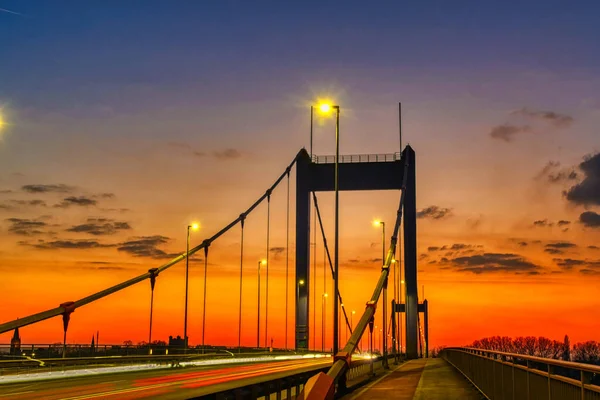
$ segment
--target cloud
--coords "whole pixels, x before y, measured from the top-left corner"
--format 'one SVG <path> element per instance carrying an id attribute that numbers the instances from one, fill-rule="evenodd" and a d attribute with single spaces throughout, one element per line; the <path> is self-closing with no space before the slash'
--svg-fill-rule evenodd
<path id="1" fill-rule="evenodd" d="M 516 134 L 527 132 L 531 132 L 531 128 L 526 125 L 522 126 L 518 126 L 506 124 L 493 127 L 490 132 L 490 136 L 494 139 L 502 140 L 506 142 L 511 142 Z"/>
<path id="2" fill-rule="evenodd" d="M 569 242 L 555 242 L 557 243 L 552 243 L 546 244 L 545 248 L 564 249 L 577 247 L 577 245 L 573 243 Z"/>
<path id="3" fill-rule="evenodd" d="M 599 250 L 600 248 L 600 247 L 593 245 L 591 245 L 586 247 L 589 249 L 594 250 Z"/>
<path id="4" fill-rule="evenodd" d="M 128 253 L 136 257 L 147 257 L 155 259 L 162 259 L 173 258 L 180 254 L 167 253 L 161 249 L 158 248 L 158 246 L 166 244 L 170 239 L 167 237 L 159 235 L 152 236 L 147 236 L 137 237 L 117 245 L 117 250 Z"/>
<path id="5" fill-rule="evenodd" d="M 47 227 L 46 223 L 42 221 L 26 219 L 14 218 L 9 218 L 5 220 L 10 223 L 8 230 L 10 232 L 17 235 L 30 236 L 48 233 L 39 229 Z"/>
<path id="6" fill-rule="evenodd" d="M 518 242 L 518 245 L 522 247 L 528 246 L 528 243 L 523 241 L 519 241 L 521 242 Z"/>
<path id="7" fill-rule="evenodd" d="M 554 258 L 553 261 L 560 267 L 564 269 L 570 270 L 574 267 L 582 266 L 587 264 L 587 262 L 583 260 L 578 259 L 574 259 L 568 258 L 564 259 L 558 258 Z"/>
<path id="8" fill-rule="evenodd" d="M 0 204 L 0 209 L 10 210 L 14 210 L 25 207 L 47 207 L 46 201 L 34 199 L 36 200 L 7 200 Z"/>
<path id="9" fill-rule="evenodd" d="M 216 158 L 221 160 L 234 159 L 240 158 L 242 155 L 238 150 L 231 148 L 229 148 L 222 151 L 217 151 L 213 152 L 213 156 Z"/>
<path id="10" fill-rule="evenodd" d="M 103 244 L 95 240 L 73 240 L 67 239 L 65 240 L 47 241 L 43 241 L 43 240 L 33 244 L 25 243 L 27 242 L 21 242 L 18 244 L 24 245 L 28 245 L 34 247 L 38 249 L 46 250 L 67 249 L 88 249 L 101 248 L 112 247 L 115 245 L 107 244 Z"/>
<path id="11" fill-rule="evenodd" d="M 94 198 L 110 199 L 114 199 L 116 197 L 114 193 L 102 193 L 100 194 L 94 195 Z"/>
<path id="12" fill-rule="evenodd" d="M 466 256 L 459 257 L 448 261 L 458 267 L 458 271 L 465 272 L 470 272 L 475 274 L 505 272 L 533 274 L 539 273 L 540 266 L 534 264 L 518 254 L 506 253 L 486 253 L 478 255 Z"/>
<path id="13" fill-rule="evenodd" d="M 548 111 L 532 110 L 525 107 L 521 109 L 513 112 L 512 111 L 511 115 L 515 115 L 522 116 L 528 118 L 545 122 L 550 124 L 558 128 L 565 128 L 570 126 L 574 121 L 573 117 L 564 114 L 560 114 L 552 111 Z"/>
<path id="14" fill-rule="evenodd" d="M 68 193 L 73 191 L 74 187 L 63 184 L 32 184 L 28 185 L 25 185 L 20 188 L 24 191 L 31 193 L 47 193 L 51 192 L 58 193 Z"/>
<path id="15" fill-rule="evenodd" d="M 477 255 L 458 257 L 448 261 L 458 267 L 458 271 L 465 272 L 471 272 L 475 274 L 479 274 L 491 272 L 503 272 L 526 273 L 530 274 L 538 272 L 541 267 L 536 265 L 517 254 L 507 253 L 486 253 Z"/>
<path id="16" fill-rule="evenodd" d="M 54 207 L 65 208 L 72 206 L 93 206 L 97 205 L 97 201 L 91 198 L 83 196 L 71 196 L 66 198 L 60 203 L 55 205 Z"/>
<path id="17" fill-rule="evenodd" d="M 92 235 L 111 235 L 123 230 L 130 230 L 131 226 L 127 222 L 123 222 L 115 221 L 111 219 L 101 218 L 88 218 L 85 224 L 76 225 L 66 230 L 70 232 L 84 233 L 88 233 Z"/>
<path id="18" fill-rule="evenodd" d="M 567 220 L 559 220 L 557 223 L 558 226 L 561 227 L 566 226 L 571 224 L 571 222 Z"/>
<path id="19" fill-rule="evenodd" d="M 100 210 L 104 212 L 114 212 L 125 213 L 131 211 L 130 209 L 126 208 L 101 208 Z"/>
<path id="20" fill-rule="evenodd" d="M 448 208 L 443 208 L 433 205 L 417 211 L 417 218 L 430 218 L 436 220 L 442 219 L 448 217 L 452 215 L 452 209 Z"/>
<path id="21" fill-rule="evenodd" d="M 591 211 L 587 211 L 580 214 L 579 221 L 582 224 L 586 227 L 593 228 L 600 228 L 600 214 Z"/>
<path id="22" fill-rule="evenodd" d="M 549 161 L 543 168 L 534 178 L 534 179 L 538 181 L 543 180 L 551 184 L 573 181 L 578 179 L 578 175 L 576 171 L 572 168 L 565 168 L 559 169 L 561 165 L 559 161 Z"/>
<path id="23" fill-rule="evenodd" d="M 564 251 L 563 251 L 559 249 L 551 248 L 547 248 L 543 251 L 549 254 L 556 255 L 560 254 L 564 254 Z"/>
<path id="24" fill-rule="evenodd" d="M 13 191 L 8 189 L 4 189 L 6 190 L 0 190 L 0 194 L 8 194 L 13 193 Z"/>
<path id="25" fill-rule="evenodd" d="M 284 247 L 271 247 L 270 250 L 270 252 L 277 256 L 285 252 L 286 248 Z"/>
<path id="26" fill-rule="evenodd" d="M 546 219 L 542 220 L 537 220 L 533 222 L 533 225 L 537 227 L 549 227 L 553 226 L 553 223 L 548 221 L 549 220 Z"/>
<path id="27" fill-rule="evenodd" d="M 568 201 L 580 205 L 600 205 L 600 153 L 599 153 L 585 157 L 584 161 L 579 164 L 579 169 L 583 172 L 584 176 L 583 180 L 579 183 L 571 187 L 569 190 L 564 193 Z"/>
<path id="28" fill-rule="evenodd" d="M 440 247 L 436 246 L 430 246 L 429 248 L 428 246 L 428 251 L 431 252 L 432 252 L 440 250 Z"/>
<path id="29" fill-rule="evenodd" d="M 579 272 L 584 275 L 600 275 L 600 270 L 586 269 L 581 269 Z"/>

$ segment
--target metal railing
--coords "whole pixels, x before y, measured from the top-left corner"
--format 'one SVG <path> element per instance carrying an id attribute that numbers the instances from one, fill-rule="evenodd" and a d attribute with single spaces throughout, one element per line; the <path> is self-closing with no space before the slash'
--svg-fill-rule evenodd
<path id="1" fill-rule="evenodd" d="M 525 400 L 534 399 L 571 400 L 600 400 L 600 366 L 502 352 L 468 348 L 448 348 L 441 351 L 441 356 L 459 371 L 489 399 L 494 400 L 498 399 Z"/>
<path id="2" fill-rule="evenodd" d="M 339 163 L 356 163 L 379 162 L 388 162 L 399 161 L 401 158 L 401 153 L 397 152 L 396 153 L 380 154 L 369 154 L 347 155 L 339 155 Z M 331 164 L 335 163 L 335 155 L 329 155 L 321 156 L 313 155 L 311 158 L 311 162 L 319 164 Z"/>
<path id="3" fill-rule="evenodd" d="M 237 400 L 248 399 L 258 400 L 275 398 L 282 399 L 298 398 L 309 378 L 321 372 L 325 373 L 329 370 L 329 366 L 303 367 L 296 371 L 289 371 L 255 378 L 241 379 L 232 384 L 219 384 L 204 388 L 190 398 L 216 399 L 221 400 L 233 399 Z M 373 376 L 371 365 L 373 363 L 373 371 L 383 370 L 383 356 L 372 360 L 359 360 L 352 362 L 346 372 L 349 384 L 359 385 Z"/>

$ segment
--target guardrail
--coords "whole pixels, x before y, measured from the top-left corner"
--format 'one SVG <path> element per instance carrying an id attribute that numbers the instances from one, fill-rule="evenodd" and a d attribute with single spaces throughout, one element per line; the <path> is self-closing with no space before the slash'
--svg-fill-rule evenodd
<path id="1" fill-rule="evenodd" d="M 249 399 L 269 399 L 273 398 L 282 399 L 300 398 L 302 392 L 308 379 L 316 374 L 325 373 L 329 370 L 330 366 L 304 367 L 295 371 L 277 373 L 267 376 L 237 380 L 233 388 L 230 383 L 219 384 L 204 388 L 194 395 L 190 399 L 242 400 Z M 346 371 L 348 382 L 357 387 L 372 377 L 374 372 L 383 369 L 383 356 L 372 360 L 355 360 Z"/>
<path id="2" fill-rule="evenodd" d="M 396 153 L 380 154 L 369 154 L 347 155 L 339 155 L 339 163 L 355 163 L 378 162 L 386 162 L 399 161 L 401 158 L 401 153 L 397 152 Z M 335 163 L 335 155 L 329 155 L 321 156 L 313 155 L 311 158 L 311 162 L 319 164 L 331 164 Z"/>
<path id="3" fill-rule="evenodd" d="M 459 371 L 489 399 L 511 399 L 518 400 L 523 399 L 600 400 L 600 366 L 537 357 L 518 354 L 467 348 L 448 348 L 441 351 L 441 356 Z"/>

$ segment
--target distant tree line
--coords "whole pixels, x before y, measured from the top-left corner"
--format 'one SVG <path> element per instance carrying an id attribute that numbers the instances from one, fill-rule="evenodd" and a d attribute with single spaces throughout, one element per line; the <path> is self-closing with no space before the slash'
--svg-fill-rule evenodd
<path id="1" fill-rule="evenodd" d="M 568 335 L 565 335 L 563 342 L 543 337 L 538 337 L 530 336 L 513 338 L 505 336 L 493 336 L 477 340 L 467 347 L 510 353 L 521 354 L 525 355 L 591 364 L 600 365 L 600 342 L 594 341 L 589 341 L 578 343 L 571 345 Z M 430 353 L 432 357 L 437 357 L 446 346 L 439 346 L 432 349 Z"/>
<path id="2" fill-rule="evenodd" d="M 477 348 L 496 351 L 563 360 L 591 364 L 600 365 L 600 342 L 592 341 L 577 343 L 571 346 L 568 335 L 565 335 L 563 342 L 543 337 L 537 337 L 531 336 L 511 338 L 509 337 L 494 336 L 474 341 L 469 347 Z"/>

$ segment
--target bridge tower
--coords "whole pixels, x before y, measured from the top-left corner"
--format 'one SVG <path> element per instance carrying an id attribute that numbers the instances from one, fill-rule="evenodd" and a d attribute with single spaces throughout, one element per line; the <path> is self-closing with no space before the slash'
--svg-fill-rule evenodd
<path id="1" fill-rule="evenodd" d="M 405 265 L 406 305 L 406 352 L 408 358 L 417 358 L 418 330 L 417 266 L 416 217 L 416 180 L 415 151 L 408 145 L 400 155 L 340 156 L 339 169 L 339 191 L 392 190 L 401 190 L 405 156 L 409 161 L 407 175 L 408 176 L 403 214 L 404 232 L 404 240 L 403 244 Z M 309 341 L 309 296 L 311 284 L 310 279 L 310 234 L 311 192 L 334 191 L 334 157 L 317 157 L 311 158 L 306 150 L 302 149 L 298 155 L 296 175 L 296 286 L 297 290 L 295 344 L 296 350 L 307 350 Z M 302 280 L 304 285 L 298 284 Z"/>

